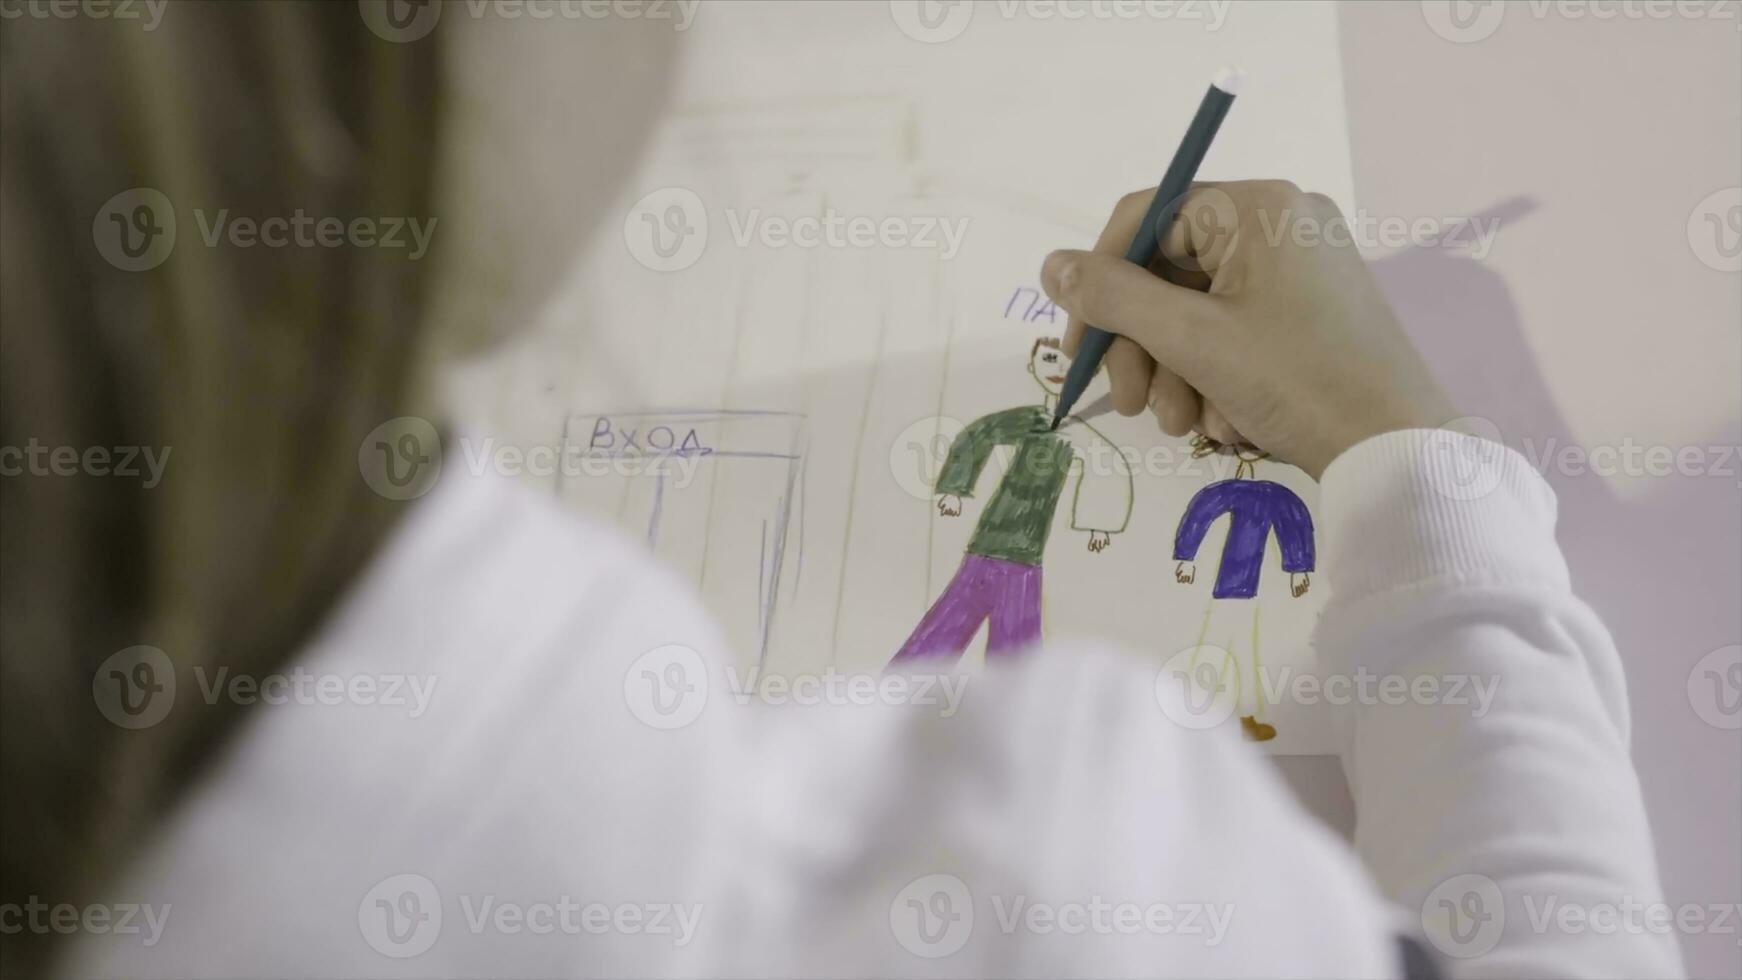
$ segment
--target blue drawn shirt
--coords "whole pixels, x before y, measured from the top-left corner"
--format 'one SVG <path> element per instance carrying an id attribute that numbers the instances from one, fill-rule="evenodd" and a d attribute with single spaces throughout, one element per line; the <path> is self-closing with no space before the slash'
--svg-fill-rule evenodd
<path id="1" fill-rule="evenodd" d="M 1200 490 L 1189 503 L 1177 529 L 1174 555 L 1175 561 L 1193 561 L 1208 529 L 1224 512 L 1232 516 L 1213 593 L 1214 598 L 1251 598 L 1256 595 L 1268 535 L 1274 530 L 1281 550 L 1283 571 L 1294 573 L 1312 572 L 1315 558 L 1313 523 L 1309 511 L 1299 497 L 1285 487 L 1274 482 L 1236 479 L 1216 482 Z"/>

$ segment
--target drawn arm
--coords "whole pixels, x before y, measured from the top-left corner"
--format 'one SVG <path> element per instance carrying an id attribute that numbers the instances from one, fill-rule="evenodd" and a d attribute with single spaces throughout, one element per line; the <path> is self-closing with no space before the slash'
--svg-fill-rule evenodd
<path id="1" fill-rule="evenodd" d="M 936 493 L 972 497 L 975 486 L 993 451 L 1002 439 L 1001 413 L 982 417 L 964 428 L 951 445 L 935 487 Z"/>
<path id="2" fill-rule="evenodd" d="M 1071 527 L 1075 530 L 1102 534 L 1101 547 L 1106 547 L 1105 535 L 1122 533 L 1127 527 L 1133 504 L 1133 475 L 1125 457 L 1094 428 L 1083 422 L 1068 426 L 1067 434 L 1074 454 L 1073 467 L 1076 471 L 1076 482 L 1073 495 Z"/>
<path id="3" fill-rule="evenodd" d="M 1195 562 L 1198 550 L 1210 525 L 1232 507 L 1231 481 L 1224 481 L 1207 486 L 1198 492 L 1189 503 L 1177 529 L 1173 557 L 1178 562 Z"/>
<path id="4" fill-rule="evenodd" d="M 1292 574 L 1310 573 L 1315 570 L 1315 553 L 1313 521 L 1310 512 L 1302 500 L 1291 491 L 1279 484 L 1271 484 L 1273 526 L 1281 553 L 1283 570 Z"/>

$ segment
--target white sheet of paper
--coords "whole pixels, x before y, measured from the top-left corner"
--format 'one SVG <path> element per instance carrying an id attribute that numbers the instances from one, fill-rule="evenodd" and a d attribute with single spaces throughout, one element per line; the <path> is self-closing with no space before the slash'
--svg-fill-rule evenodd
<path id="1" fill-rule="evenodd" d="M 1045 397 L 1028 368 L 1035 338 L 1062 335 L 1066 318 L 1038 292 L 1038 265 L 1051 248 L 1091 246 L 1118 195 L 1156 183 L 1215 70 L 1237 64 L 1251 73 L 1200 173 L 1201 180 L 1284 176 L 1354 209 L 1334 8 L 1330 4 L 1052 3 L 707 4 L 684 37 L 684 68 L 658 136 L 544 327 L 459 384 L 463 413 L 484 418 L 501 446 L 564 448 L 560 471 L 533 473 L 571 506 L 619 523 L 700 588 L 746 665 L 789 676 L 882 669 L 949 581 L 1000 475 L 1000 452 L 957 517 L 940 517 L 931 489 L 954 427 Z M 1257 715 L 1280 732 L 1268 749 L 1294 755 L 1332 750 L 1324 709 L 1288 691 L 1314 665 L 1307 639 L 1327 593 L 1321 579 L 1295 599 L 1272 536 L 1257 599 L 1210 599 L 1228 518 L 1209 529 L 1192 586 L 1175 583 L 1174 534 L 1189 499 L 1209 483 L 1234 475 L 1231 460 L 1193 460 L 1186 442 L 1161 435 L 1150 417 L 1091 419 L 1133 469 L 1131 521 L 1100 554 L 1071 526 L 1069 482 L 1044 554 L 1044 635 L 1104 637 L 1165 665 L 1199 642 L 1259 653 L 1265 691 Z M 1260 461 L 1255 477 L 1284 484 L 1316 509 L 1316 488 L 1295 468 Z M 966 655 L 983 656 L 984 629 Z"/>

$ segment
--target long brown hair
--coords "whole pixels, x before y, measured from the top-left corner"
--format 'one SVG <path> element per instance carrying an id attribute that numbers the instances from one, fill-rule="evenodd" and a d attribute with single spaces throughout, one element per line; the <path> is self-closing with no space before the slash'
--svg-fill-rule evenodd
<path id="1" fill-rule="evenodd" d="M 412 412 L 426 264 L 396 250 L 362 247 L 237 248 L 203 240 L 211 216 L 429 216 L 440 90 L 435 43 L 394 43 L 367 30 L 354 3 L 176 3 L 151 30 L 121 19 L 8 19 L 0 35 L 0 443 L 19 450 L 0 485 L 0 903 L 96 901 L 132 848 L 216 751 L 239 709 L 201 706 L 135 731 L 110 723 L 93 699 L 93 674 L 112 653 L 141 644 L 163 650 L 179 673 L 197 665 L 266 673 L 295 650 L 380 541 L 402 505 L 375 495 L 359 476 L 357 449 L 381 421 Z M 160 264 L 136 272 L 119 266 L 100 248 L 98 218 L 116 195 L 138 187 L 161 193 L 177 220 L 176 244 Z M 140 475 L 57 475 L 53 450 L 106 449 L 111 472 L 127 451 L 153 450 L 163 465 L 160 483 Z M 9 976 L 49 968 L 52 937 L 27 930 L 0 938 L 0 969 Z"/>

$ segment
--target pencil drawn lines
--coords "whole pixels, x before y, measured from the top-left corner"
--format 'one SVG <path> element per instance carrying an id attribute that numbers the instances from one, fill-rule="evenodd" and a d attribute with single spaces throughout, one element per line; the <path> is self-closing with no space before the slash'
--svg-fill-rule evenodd
<path id="1" fill-rule="evenodd" d="M 652 513 L 647 533 L 647 545 L 651 549 L 656 546 L 659 526 L 662 513 L 666 479 L 666 475 L 662 472 L 655 477 L 655 489 Z"/>
<path id="2" fill-rule="evenodd" d="M 937 400 L 933 414 L 934 426 L 930 444 L 935 446 L 941 435 L 941 425 L 947 393 L 950 367 L 959 307 L 959 299 L 952 295 L 947 321 L 939 379 Z M 927 510 L 929 515 L 926 532 L 925 567 L 925 589 L 922 595 L 922 602 L 932 595 L 934 542 L 937 514 L 928 506 Z M 943 291 L 942 281 L 943 273 L 942 263 L 933 267 L 932 290 L 933 294 L 932 309 L 938 309 L 939 298 Z"/>
<path id="3" fill-rule="evenodd" d="M 734 313 L 732 356 L 722 387 L 721 397 L 723 403 L 730 401 L 738 375 L 739 360 L 743 347 L 746 325 L 748 321 L 747 310 L 749 291 L 749 277 L 743 277 L 733 305 Z M 701 564 L 702 572 L 697 588 L 705 588 L 708 560 L 711 551 L 714 525 L 713 521 L 717 497 L 717 485 L 711 481 L 704 525 Z"/>
<path id="4" fill-rule="evenodd" d="M 558 446 L 565 447 L 569 446 L 570 425 L 572 416 L 564 415 L 560 428 Z M 565 488 L 565 468 L 558 466 L 555 480 L 555 492 L 558 499 L 562 498 Z"/>
<path id="5" fill-rule="evenodd" d="M 838 662 L 840 625 L 846 594 L 846 583 L 850 562 L 850 549 L 865 438 L 872 414 L 874 397 L 885 356 L 891 319 L 886 290 L 880 290 L 879 326 L 873 359 L 865 383 L 863 400 L 849 458 L 850 464 L 845 518 L 843 528 L 833 625 L 831 630 L 830 649 L 831 664 Z"/>
<path id="6" fill-rule="evenodd" d="M 756 548 L 758 572 L 752 597 L 747 575 L 726 574 L 711 588 L 702 590 L 711 602 L 754 603 L 755 616 L 741 621 L 754 635 L 739 634 L 733 641 L 740 650 L 755 652 L 758 668 L 765 663 L 777 617 L 783 573 L 789 578 L 786 554 L 796 514 L 803 515 L 801 476 L 808 450 L 808 419 L 801 413 L 773 409 L 717 410 L 681 408 L 569 415 L 562 424 L 564 458 L 581 462 L 567 485 L 571 490 L 587 479 L 611 478 L 621 483 L 618 526 L 631 526 L 630 503 L 646 508 L 642 532 L 648 547 L 681 567 L 694 567 L 699 587 L 706 579 L 711 545 L 705 533 L 661 535 L 665 524 L 679 514 L 677 527 L 693 527 L 698 516 L 705 520 L 707 531 L 718 531 L 721 557 L 739 569 L 737 554 Z M 723 465 L 748 469 L 746 480 L 722 493 Z M 695 489 L 695 504 L 681 504 L 698 475 L 707 480 L 707 490 Z M 760 543 L 748 541 L 750 532 L 760 528 Z M 703 556 L 701 566 L 692 566 L 697 550 Z"/>

